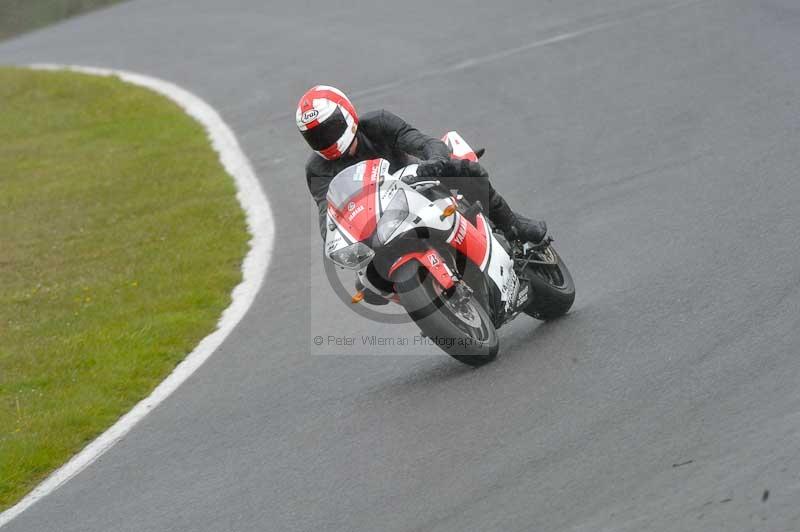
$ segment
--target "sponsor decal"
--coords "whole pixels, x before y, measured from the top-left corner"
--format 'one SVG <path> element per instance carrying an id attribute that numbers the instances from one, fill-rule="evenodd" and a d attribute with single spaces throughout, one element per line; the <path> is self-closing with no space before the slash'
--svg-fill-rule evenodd
<path id="1" fill-rule="evenodd" d="M 509 311 L 513 303 L 513 295 L 517 289 L 518 284 L 518 280 L 516 275 L 513 271 L 509 271 L 507 276 L 504 281 L 501 290 L 502 294 L 506 297 L 506 309 Z"/>
<path id="2" fill-rule="evenodd" d="M 319 111 L 316 109 L 312 109 L 302 113 L 301 117 L 301 121 L 304 125 L 316 119 L 319 115 Z"/>
<path id="3" fill-rule="evenodd" d="M 326 244 L 326 252 L 328 254 L 338 248 L 342 242 L 342 238 L 341 236 L 337 231 L 330 239 Z"/>
<path id="4" fill-rule="evenodd" d="M 378 178 L 380 171 L 380 165 L 375 163 L 372 167 L 370 177 L 370 181 L 374 181 Z"/>
<path id="5" fill-rule="evenodd" d="M 525 284 L 519 291 L 517 299 L 517 306 L 520 307 L 527 302 L 529 295 L 529 285 Z"/>
<path id="6" fill-rule="evenodd" d="M 463 216 L 460 219 L 459 226 L 456 234 L 453 240 L 457 246 L 462 245 L 467 232 L 467 223 Z"/>
<path id="7" fill-rule="evenodd" d="M 356 167 L 355 173 L 353 176 L 353 181 L 363 181 L 364 171 L 365 171 L 366 163 L 364 162 L 360 162 Z"/>
<path id="8" fill-rule="evenodd" d="M 350 202 L 348 205 L 348 211 L 352 212 L 356 207 L 356 205 L 354 202 Z"/>
<path id="9" fill-rule="evenodd" d="M 360 205 L 348 215 L 348 220 L 349 222 L 353 220 L 356 216 L 364 210 L 364 206 Z"/>
<path id="10" fill-rule="evenodd" d="M 436 255 L 434 254 L 429 254 L 428 257 L 428 259 L 431 265 L 434 266 L 438 265 L 439 263 L 439 261 Z"/>

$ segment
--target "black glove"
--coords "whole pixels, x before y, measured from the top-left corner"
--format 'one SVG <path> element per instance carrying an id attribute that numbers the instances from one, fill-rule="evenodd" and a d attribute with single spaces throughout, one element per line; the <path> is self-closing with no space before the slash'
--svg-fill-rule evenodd
<path id="1" fill-rule="evenodd" d="M 425 181 L 430 181 L 433 179 L 430 177 L 418 175 L 405 175 L 399 179 L 404 183 L 408 185 L 413 185 L 418 182 Z"/>
<path id="2" fill-rule="evenodd" d="M 454 173 L 455 177 L 488 177 L 488 173 L 480 163 L 465 159 L 463 160 L 456 160 L 452 161 Z"/>
<path id="3" fill-rule="evenodd" d="M 443 169 L 448 161 L 441 159 L 431 159 L 419 163 L 416 173 L 418 177 L 439 177 L 443 175 Z"/>
<path id="4" fill-rule="evenodd" d="M 487 172 L 479 163 L 464 159 L 453 159 L 446 161 L 442 161 L 437 168 L 438 173 L 437 177 L 445 176 L 450 177 L 471 177 L 488 176 Z"/>

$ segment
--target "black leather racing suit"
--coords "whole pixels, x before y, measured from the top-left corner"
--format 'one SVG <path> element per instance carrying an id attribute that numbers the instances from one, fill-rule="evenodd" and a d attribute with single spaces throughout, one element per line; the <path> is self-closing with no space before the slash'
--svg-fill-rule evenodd
<path id="1" fill-rule="evenodd" d="M 354 155 L 346 154 L 335 160 L 327 160 L 314 152 L 306 164 L 306 174 L 308 187 L 319 208 L 320 229 L 324 240 L 326 232 L 326 215 L 327 205 L 326 196 L 329 184 L 338 173 L 347 167 L 365 160 L 380 158 L 390 161 L 390 172 L 422 160 L 450 160 L 450 150 L 444 142 L 424 134 L 397 116 L 385 110 L 368 112 L 360 117 L 356 137 L 358 143 Z M 515 216 L 503 198 L 493 188 L 485 171 L 481 169 L 468 176 L 436 178 L 449 188 L 457 190 L 471 201 L 479 201 L 488 211 L 489 218 L 501 229 L 506 230 L 514 224 Z"/>

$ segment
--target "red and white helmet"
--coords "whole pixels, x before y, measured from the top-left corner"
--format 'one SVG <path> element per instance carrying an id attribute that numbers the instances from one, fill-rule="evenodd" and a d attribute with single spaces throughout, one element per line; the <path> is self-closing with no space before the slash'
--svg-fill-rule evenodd
<path id="1" fill-rule="evenodd" d="M 314 151 L 326 159 L 330 160 L 339 158 L 346 152 L 355 137 L 358 123 L 358 117 L 352 104 L 345 94 L 335 87 L 319 85 L 310 89 L 303 95 L 298 104 L 296 114 L 296 124 L 304 138 Z"/>

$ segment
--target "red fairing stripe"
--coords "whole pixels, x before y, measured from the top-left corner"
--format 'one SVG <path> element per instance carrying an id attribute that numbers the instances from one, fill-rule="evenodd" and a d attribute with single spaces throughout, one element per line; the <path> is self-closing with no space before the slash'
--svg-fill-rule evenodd
<path id="1" fill-rule="evenodd" d="M 458 215 L 457 225 L 449 241 L 450 245 L 455 248 L 465 256 L 482 270 L 485 268 L 489 252 L 488 236 L 486 231 L 487 227 L 482 215 L 478 216 L 477 221 L 478 227 L 469 222 L 465 217 Z"/>
<path id="2" fill-rule="evenodd" d="M 420 262 L 434 277 L 440 285 L 445 289 L 449 289 L 454 286 L 454 282 L 452 278 L 452 273 L 447 266 L 439 253 L 433 249 L 428 250 L 408 253 L 397 259 L 390 269 L 389 274 L 390 278 L 397 269 L 412 260 Z"/>
<path id="3" fill-rule="evenodd" d="M 366 161 L 363 178 L 362 187 L 359 193 L 351 199 L 342 211 L 329 204 L 329 211 L 335 220 L 338 226 L 357 241 L 362 241 L 370 237 L 376 229 L 377 225 L 376 198 L 378 182 L 378 176 L 380 169 L 380 159 Z"/>

